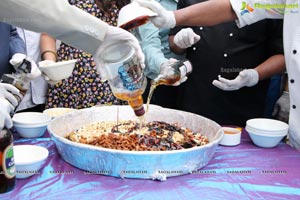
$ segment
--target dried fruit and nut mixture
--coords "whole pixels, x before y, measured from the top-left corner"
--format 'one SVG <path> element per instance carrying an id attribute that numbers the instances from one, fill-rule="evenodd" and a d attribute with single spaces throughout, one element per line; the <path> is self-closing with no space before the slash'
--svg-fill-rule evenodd
<path id="1" fill-rule="evenodd" d="M 155 121 L 143 124 L 141 128 L 139 123 L 132 121 L 122 121 L 117 124 L 114 122 L 103 122 L 103 121 L 82 126 L 81 128 L 75 131 L 71 132 L 67 138 L 75 142 L 93 145 L 111 149 L 138 151 L 164 151 L 184 149 L 191 148 L 197 146 L 201 146 L 209 143 L 208 139 L 200 133 L 193 133 L 189 128 L 180 127 L 176 124 L 171 124 L 160 121 Z"/>

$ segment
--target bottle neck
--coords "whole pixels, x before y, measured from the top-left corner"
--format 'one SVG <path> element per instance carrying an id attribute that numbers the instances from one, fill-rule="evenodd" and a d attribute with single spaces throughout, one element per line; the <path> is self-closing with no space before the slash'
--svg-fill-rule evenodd
<path id="1" fill-rule="evenodd" d="M 143 116 L 145 114 L 145 110 L 143 104 L 143 100 L 142 96 L 140 96 L 136 99 L 133 99 L 128 101 L 129 105 L 133 108 L 135 115 L 139 117 L 139 116 Z"/>
<path id="2" fill-rule="evenodd" d="M 180 72 L 180 76 L 181 74 L 180 78 L 182 78 L 189 75 L 192 71 L 192 66 L 189 60 L 186 59 L 182 61 L 181 60 L 182 64 L 179 68 Z"/>

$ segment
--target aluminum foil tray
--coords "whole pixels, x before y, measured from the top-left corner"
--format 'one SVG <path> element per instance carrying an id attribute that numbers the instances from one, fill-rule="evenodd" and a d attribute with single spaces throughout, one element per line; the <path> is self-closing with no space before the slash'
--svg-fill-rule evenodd
<path id="1" fill-rule="evenodd" d="M 166 180 L 167 177 L 177 176 L 190 173 L 204 167 L 211 159 L 224 133 L 220 125 L 211 120 L 196 114 L 170 109 L 163 108 L 155 105 L 150 105 L 149 110 L 146 116 L 146 121 L 151 121 L 158 120 L 170 123 L 176 123 L 181 126 L 189 128 L 195 132 L 200 132 L 208 137 L 210 142 L 206 145 L 183 150 L 165 151 L 129 151 L 109 149 L 83 144 L 73 142 L 65 138 L 70 132 L 79 128 L 84 125 L 99 121 L 116 121 L 119 115 L 119 120 L 137 120 L 130 106 L 108 106 L 96 107 L 75 111 L 54 119 L 48 126 L 48 131 L 55 143 L 59 153 L 64 160 L 72 165 L 89 173 L 99 174 L 124 178 L 152 179 L 157 180 Z"/>

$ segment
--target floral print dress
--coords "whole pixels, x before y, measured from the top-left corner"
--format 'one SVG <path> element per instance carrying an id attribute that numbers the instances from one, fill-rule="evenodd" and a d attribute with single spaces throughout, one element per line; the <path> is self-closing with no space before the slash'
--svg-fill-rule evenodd
<path id="1" fill-rule="evenodd" d="M 47 97 L 46 108 L 61 107 L 65 107 L 78 109 L 91 107 L 99 104 L 118 105 L 127 104 L 127 102 L 117 99 L 113 94 L 107 81 L 102 81 L 99 74 L 96 70 L 96 65 L 92 57 L 92 55 L 70 46 L 62 42 L 57 52 L 58 56 L 58 61 L 62 61 L 74 59 L 77 59 L 75 67 L 71 76 L 58 83 L 49 86 Z M 116 6 L 111 6 L 109 14 L 102 13 L 98 8 L 94 0 L 69 0 L 70 4 L 74 5 L 83 10 L 112 25 L 116 26 L 118 13 L 118 10 Z"/>

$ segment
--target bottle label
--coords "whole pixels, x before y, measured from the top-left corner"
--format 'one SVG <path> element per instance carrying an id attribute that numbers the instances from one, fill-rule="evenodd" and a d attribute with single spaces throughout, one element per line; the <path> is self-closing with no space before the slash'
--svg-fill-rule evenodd
<path id="1" fill-rule="evenodd" d="M 122 66 L 119 67 L 118 72 L 119 75 L 123 83 L 123 87 L 131 91 L 139 89 L 143 87 L 144 78 L 141 67 L 140 67 L 138 63 L 134 61 L 136 59 L 131 59 L 126 62 L 124 62 Z"/>
<path id="2" fill-rule="evenodd" d="M 182 66 L 179 68 L 181 73 L 181 79 L 184 77 L 189 75 L 192 71 L 192 66 L 190 62 L 191 61 L 189 61 L 186 59 L 182 61 Z"/>
<path id="3" fill-rule="evenodd" d="M 179 68 L 180 72 L 180 76 L 181 74 L 180 79 L 182 79 L 185 75 L 186 77 L 187 72 L 187 68 L 184 66 L 186 65 L 182 66 Z"/>
<path id="4" fill-rule="evenodd" d="M 15 177 L 16 173 L 15 163 L 14 162 L 13 146 L 12 144 L 8 146 L 7 146 L 4 151 L 2 157 L 2 164 L 3 172 L 2 172 L 6 177 L 10 179 Z"/>

